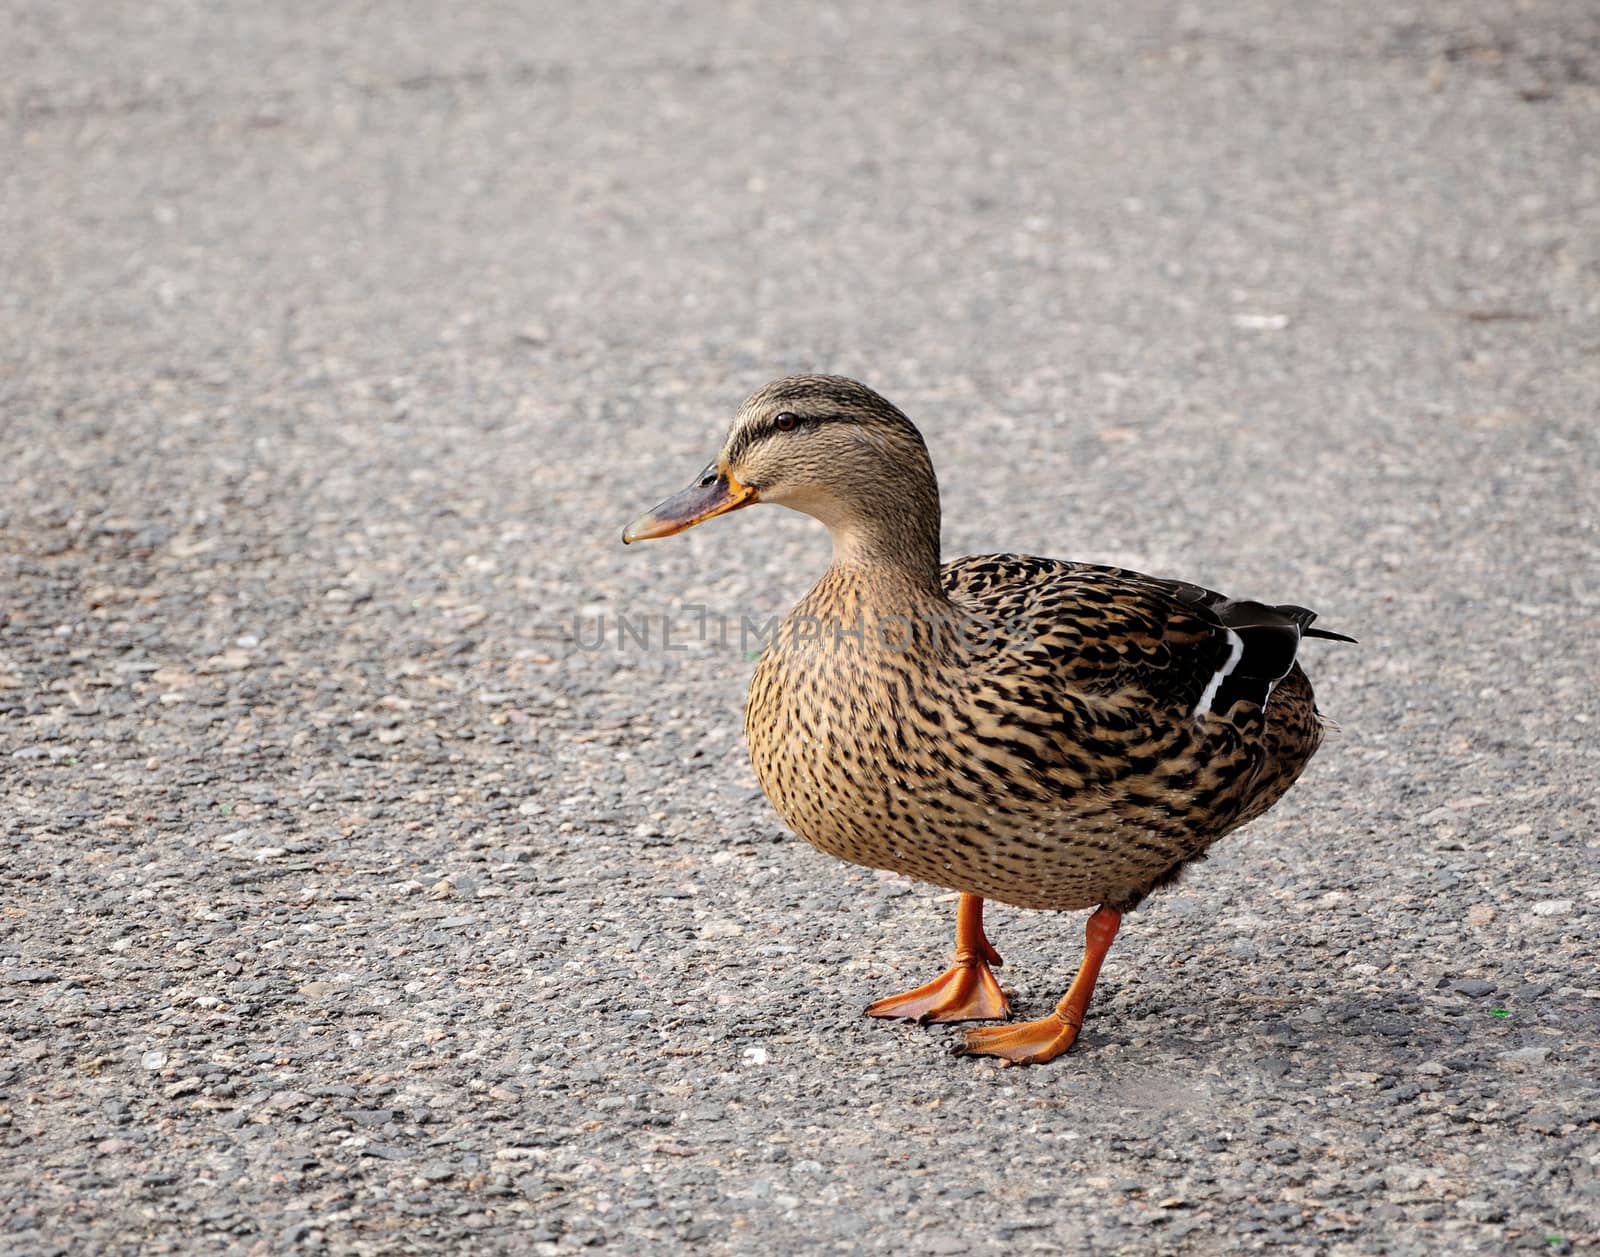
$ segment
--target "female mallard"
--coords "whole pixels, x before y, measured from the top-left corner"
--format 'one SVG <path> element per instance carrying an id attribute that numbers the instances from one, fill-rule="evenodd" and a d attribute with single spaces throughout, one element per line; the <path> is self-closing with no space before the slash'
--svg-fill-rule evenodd
<path id="1" fill-rule="evenodd" d="M 858 864 L 900 872 L 960 892 L 954 965 L 932 983 L 870 1005 L 869 1015 L 945 1022 L 1003 1018 L 1010 1008 L 989 968 L 1001 962 L 981 928 L 983 899 L 1058 911 L 1093 906 L 1082 967 L 1053 1014 L 1034 1022 L 968 1031 L 964 1050 L 1021 1063 L 1046 1062 L 1072 1046 L 1120 918 L 1223 835 L 1268 809 L 1296 779 L 1321 741 L 1321 721 L 1296 655 L 1302 636 L 1330 637 L 1304 608 L 1231 600 L 1195 585 L 1105 567 L 1018 555 L 971 556 L 940 566 L 940 496 L 920 432 L 895 406 L 858 382 L 832 376 L 797 376 L 770 383 L 741 406 L 720 453 L 691 486 L 628 526 L 623 542 L 663 537 L 755 502 L 779 503 L 819 518 L 832 532 L 834 561 L 777 632 L 755 669 L 745 713 L 755 774 L 785 823 L 817 848 Z"/>

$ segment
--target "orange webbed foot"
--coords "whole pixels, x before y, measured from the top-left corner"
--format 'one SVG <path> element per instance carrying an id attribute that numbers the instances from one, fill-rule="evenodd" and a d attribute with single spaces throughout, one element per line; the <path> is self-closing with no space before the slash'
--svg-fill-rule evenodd
<path id="1" fill-rule="evenodd" d="M 1001 958 L 985 936 L 982 925 L 983 900 L 979 896 L 963 893 L 958 904 L 955 961 L 949 970 L 931 982 L 907 992 L 876 1001 L 864 1011 L 872 1017 L 909 1019 L 924 1023 L 999 1019 L 1009 1017 L 1009 1003 L 990 970 L 1002 964 Z"/>
<path id="2" fill-rule="evenodd" d="M 1069 1049 L 1077 1037 L 1082 1022 L 1075 1024 L 1058 1011 L 1044 1018 L 1012 1026 L 983 1028 L 967 1031 L 964 1042 L 956 1051 L 961 1055 L 982 1055 L 998 1057 L 1009 1064 L 1041 1064 L 1052 1060 Z"/>
<path id="3" fill-rule="evenodd" d="M 1069 1049 L 1077 1038 L 1103 962 L 1120 925 L 1121 913 L 1103 905 L 1087 921 L 1085 955 L 1070 989 L 1051 1014 L 1044 1018 L 1009 1027 L 992 1027 L 967 1031 L 964 1044 L 958 1049 L 959 1054 L 994 1056 L 1009 1064 L 1041 1064 L 1054 1059 Z"/>
<path id="4" fill-rule="evenodd" d="M 1009 1016 L 1009 1002 L 999 986 L 985 956 L 960 957 L 944 974 L 930 982 L 905 993 L 881 999 L 868 1006 L 865 1013 L 873 1017 L 911 1019 L 922 1023 L 1001 1019 Z"/>

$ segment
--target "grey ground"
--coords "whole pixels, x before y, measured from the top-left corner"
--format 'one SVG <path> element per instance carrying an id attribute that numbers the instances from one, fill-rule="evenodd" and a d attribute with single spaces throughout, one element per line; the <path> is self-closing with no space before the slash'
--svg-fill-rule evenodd
<path id="1" fill-rule="evenodd" d="M 0 751 L 5 797 L 0 946 L 0 1245 L 5 1253 L 716 1251 L 1489 1253 L 1575 1250 L 1600 1244 L 1600 988 L 1595 824 L 1600 360 L 1600 17 L 1589 3 L 885 5 L 870 10 L 668 5 L 103 5 L 0 5 Z M 1079 1047 L 1050 1067 L 1021 1071 L 949 1056 L 957 1031 L 870 1023 L 861 1006 L 936 973 L 951 943 L 950 896 L 827 860 L 781 832 L 742 757 L 739 616 L 781 613 L 826 561 L 821 529 L 777 510 L 750 512 L 665 543 L 622 550 L 619 527 L 702 466 L 743 394 L 798 367 L 860 375 L 922 422 L 945 482 L 948 552 L 1007 548 L 1118 562 L 1314 608 L 1363 642 L 1308 650 L 1323 707 L 1344 726 L 1288 801 L 1128 921 Z M 1019 1010 L 1044 1011 L 1077 965 L 1082 915 L 990 913 Z M 727 649 L 690 641 L 694 603 L 734 621 Z"/>

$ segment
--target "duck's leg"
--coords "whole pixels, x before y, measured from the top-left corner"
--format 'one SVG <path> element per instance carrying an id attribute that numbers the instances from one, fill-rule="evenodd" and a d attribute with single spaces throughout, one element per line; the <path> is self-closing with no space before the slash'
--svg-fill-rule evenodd
<path id="1" fill-rule="evenodd" d="M 953 965 L 940 977 L 909 992 L 879 1000 L 865 1010 L 873 1017 L 914 1019 L 920 1022 L 947 1022 L 997 1019 L 1009 1016 L 1009 1005 L 990 969 L 1002 965 L 1001 958 L 988 941 L 982 927 L 983 899 L 976 895 L 962 893 L 958 904 L 955 958 Z"/>
<path id="2" fill-rule="evenodd" d="M 1022 1064 L 1045 1063 L 1066 1051 L 1076 1039 L 1104 959 L 1120 925 L 1121 913 L 1102 905 L 1088 920 L 1086 928 L 1086 949 L 1080 968 L 1067 993 L 1052 1014 L 1042 1019 L 1008 1027 L 985 1028 L 968 1031 L 962 1051 L 966 1054 L 997 1056 L 1011 1063 Z"/>

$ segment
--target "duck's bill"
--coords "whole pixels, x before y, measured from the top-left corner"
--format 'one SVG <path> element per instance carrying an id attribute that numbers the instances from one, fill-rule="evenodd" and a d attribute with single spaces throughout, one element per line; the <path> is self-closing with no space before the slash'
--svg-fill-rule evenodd
<path id="1" fill-rule="evenodd" d="M 755 490 L 739 483 L 730 473 L 720 473 L 713 464 L 689 487 L 663 502 L 631 523 L 621 536 L 624 543 L 666 537 L 683 531 L 713 517 L 750 505 L 759 500 Z"/>

